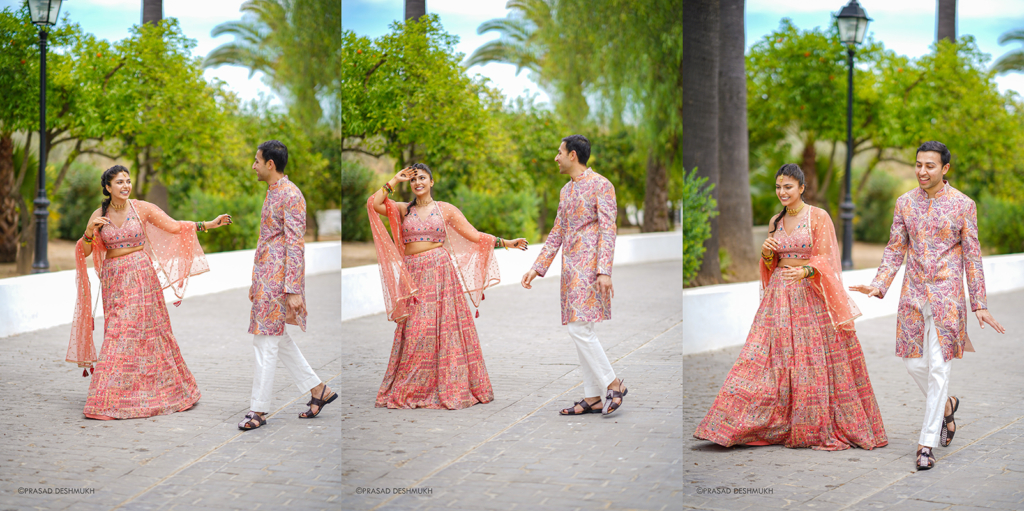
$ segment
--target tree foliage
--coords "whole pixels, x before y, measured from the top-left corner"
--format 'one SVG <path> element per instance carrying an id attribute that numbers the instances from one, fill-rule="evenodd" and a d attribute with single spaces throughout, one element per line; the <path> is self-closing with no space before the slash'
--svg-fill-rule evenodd
<path id="1" fill-rule="evenodd" d="M 683 224 L 683 283 L 688 283 L 696 276 L 703 260 L 705 250 L 704 241 L 711 236 L 710 219 L 718 215 L 716 202 L 711 196 L 711 186 L 706 186 L 707 178 L 697 177 L 696 169 L 684 173 L 682 186 L 683 198 L 682 220 Z"/>

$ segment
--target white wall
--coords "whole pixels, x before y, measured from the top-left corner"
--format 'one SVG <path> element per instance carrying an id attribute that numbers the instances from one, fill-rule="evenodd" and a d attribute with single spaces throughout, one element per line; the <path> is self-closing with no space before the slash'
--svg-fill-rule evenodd
<path id="1" fill-rule="evenodd" d="M 385 312 L 378 264 L 342 269 L 342 321 L 373 314 Z M 614 259 L 615 266 L 629 264 L 667 260 L 682 259 L 682 235 L 681 231 L 666 233 L 655 233 L 617 236 Z M 500 285 L 519 284 L 522 277 L 531 267 L 542 249 L 542 245 L 533 245 L 527 251 L 513 250 L 497 250 L 496 253 L 501 279 Z M 560 276 L 561 262 L 560 254 L 556 256 L 544 278 Z"/>
<path id="2" fill-rule="evenodd" d="M 745 342 L 759 305 L 759 282 L 718 285 L 683 290 L 683 320 L 684 324 L 683 355 L 741 345 Z M 983 262 L 987 296 L 995 294 L 1024 288 L 1024 254 L 984 257 Z M 858 321 L 896 314 L 905 270 L 901 268 L 894 279 L 884 299 L 870 298 L 859 292 L 849 292 L 863 314 Z M 878 268 L 842 272 L 845 286 L 868 285 L 874 278 Z"/>
<path id="3" fill-rule="evenodd" d="M 0 338 L 11 335 L 70 323 L 73 317 L 76 293 L 75 270 L 0 279 Z M 189 279 L 185 297 L 195 296 L 250 286 L 255 250 L 236 251 L 206 254 L 211 271 Z M 341 258 L 340 241 L 329 242 L 307 243 L 305 247 L 306 275 L 339 271 Z M 99 282 L 94 271 L 89 269 L 90 282 L 94 304 L 100 292 Z M 164 291 L 167 301 L 177 300 L 169 289 Z M 102 299 L 96 308 L 97 316 L 102 316 Z"/>

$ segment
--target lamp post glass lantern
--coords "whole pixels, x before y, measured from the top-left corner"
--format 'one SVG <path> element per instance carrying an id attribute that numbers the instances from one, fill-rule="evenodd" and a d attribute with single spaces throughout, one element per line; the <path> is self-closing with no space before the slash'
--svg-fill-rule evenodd
<path id="1" fill-rule="evenodd" d="M 847 45 L 848 65 L 847 141 L 846 162 L 844 181 L 845 194 L 841 207 L 841 217 L 843 221 L 843 241 L 842 270 L 848 270 L 853 269 L 852 255 L 854 206 L 851 193 L 851 168 L 853 152 L 852 122 L 853 112 L 853 68 L 854 46 L 862 42 L 866 33 L 868 23 L 871 21 L 856 0 L 852 0 L 835 16 L 839 31 L 841 42 Z"/>
<path id="2" fill-rule="evenodd" d="M 47 225 L 49 201 L 46 197 L 46 179 L 45 172 L 47 151 L 45 94 L 46 90 L 46 52 L 47 28 L 57 23 L 62 0 L 29 0 L 30 15 L 33 23 L 40 28 L 39 38 L 40 58 L 40 129 L 39 170 L 37 176 L 37 196 L 33 202 L 35 206 L 34 215 L 36 219 L 36 235 L 34 260 L 32 266 L 32 273 L 42 273 L 50 271 L 47 255 L 47 244 L 48 232 Z"/>

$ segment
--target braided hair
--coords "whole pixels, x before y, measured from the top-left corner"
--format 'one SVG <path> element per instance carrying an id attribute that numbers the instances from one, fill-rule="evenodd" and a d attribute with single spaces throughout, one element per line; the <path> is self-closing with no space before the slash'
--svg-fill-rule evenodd
<path id="1" fill-rule="evenodd" d="M 105 217 L 112 200 L 111 195 L 107 188 L 111 183 L 115 176 L 121 173 L 128 173 L 130 174 L 128 169 L 121 165 L 114 165 L 102 173 L 101 182 L 102 192 L 107 198 L 102 201 L 102 211 L 101 216 Z"/>
<path id="2" fill-rule="evenodd" d="M 416 163 L 412 165 L 411 164 L 410 168 L 422 170 L 427 173 L 431 180 L 433 180 L 433 176 L 432 172 L 429 167 L 425 164 L 421 163 Z M 416 204 L 416 196 L 412 200 L 408 205 L 406 213 L 406 217 L 410 213 L 412 209 Z M 432 189 L 430 192 L 432 197 Z"/>
<path id="3" fill-rule="evenodd" d="M 775 176 L 776 180 L 781 176 L 787 176 L 793 178 L 798 181 L 799 184 L 802 188 L 805 184 L 805 176 L 803 170 L 797 165 L 792 163 L 788 163 L 783 165 L 777 172 Z M 783 206 L 782 211 L 777 215 L 772 230 L 768 233 L 773 233 L 778 230 L 779 223 L 784 216 L 787 210 L 786 206 Z M 802 199 L 802 192 L 801 194 L 801 201 Z"/>

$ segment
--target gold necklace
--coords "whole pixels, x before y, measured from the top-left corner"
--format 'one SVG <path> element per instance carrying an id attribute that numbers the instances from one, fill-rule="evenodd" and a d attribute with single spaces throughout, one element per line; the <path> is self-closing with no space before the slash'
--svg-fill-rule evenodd
<path id="1" fill-rule="evenodd" d="M 110 206 L 114 209 L 117 210 L 124 210 L 127 205 L 127 201 L 125 202 L 120 205 L 114 204 L 116 203 L 111 202 Z"/>
<path id="2" fill-rule="evenodd" d="M 800 207 L 794 210 L 790 208 L 787 205 L 787 214 L 790 216 L 795 216 L 801 212 L 806 203 L 801 203 Z"/>

